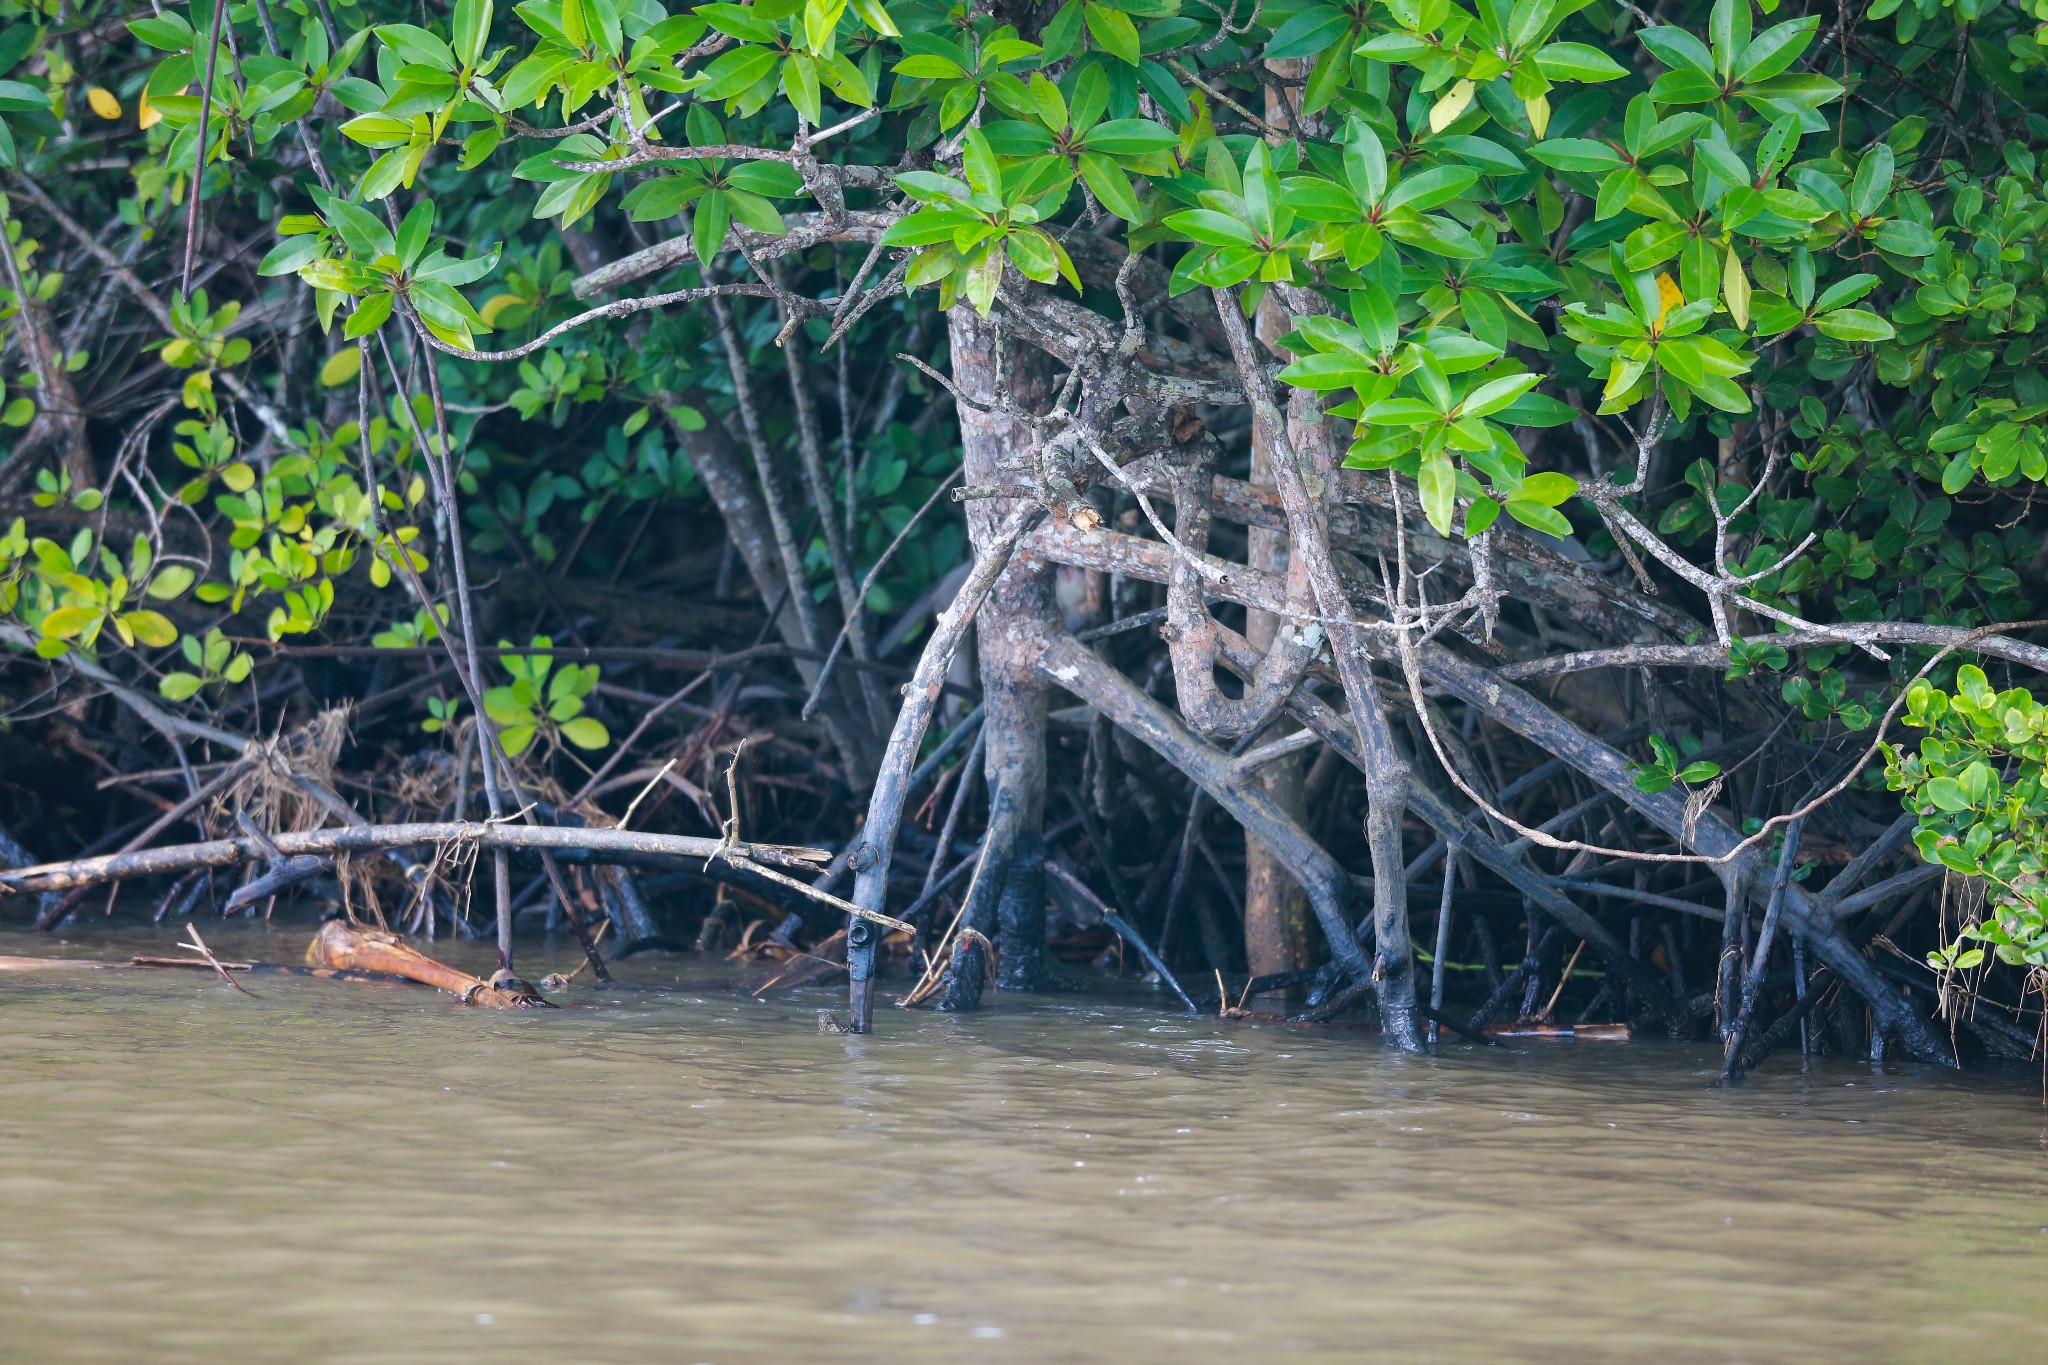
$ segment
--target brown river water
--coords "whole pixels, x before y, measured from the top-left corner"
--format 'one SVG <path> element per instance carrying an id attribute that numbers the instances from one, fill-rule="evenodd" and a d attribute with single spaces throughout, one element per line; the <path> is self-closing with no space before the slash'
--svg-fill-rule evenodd
<path id="1" fill-rule="evenodd" d="M 1391 1056 L 1370 1033 L 1188 1019 L 1144 994 L 1021 999 L 968 1018 L 885 1011 L 873 1037 L 820 1036 L 815 1015 L 831 992 L 755 1002 L 710 963 L 649 955 L 619 965 L 619 986 L 571 991 L 559 1012 L 486 1013 L 425 989 L 257 976 L 247 997 L 200 973 L 116 970 L 0 974 L 0 1362 L 84 1361 L 1063 1362 L 2037 1361 L 2048 1357 L 2048 1120 L 2036 1079 L 1776 1058 L 1742 1090 L 1714 1090 L 1710 1049 L 1664 1042 L 1450 1046 L 1434 1059 Z M 121 958 L 174 940 L 86 929 L 62 942 L 8 931 L 0 953 Z M 294 962 L 309 928 L 204 928 L 222 956 Z M 527 971 L 574 964 L 567 944 L 532 945 Z M 480 967 L 479 949 L 442 944 L 443 957 Z"/>

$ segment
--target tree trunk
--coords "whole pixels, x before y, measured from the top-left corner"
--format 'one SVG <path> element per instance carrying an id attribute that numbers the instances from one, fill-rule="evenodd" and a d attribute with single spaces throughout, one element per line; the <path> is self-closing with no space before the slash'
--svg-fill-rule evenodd
<path id="1" fill-rule="evenodd" d="M 1249 973 L 1255 977 L 1299 970 L 1313 965 L 1309 930 L 1311 916 L 1307 893 L 1266 845 L 1247 832 L 1245 887 L 1245 950 Z M 1305 756 L 1296 754 L 1264 766 L 1255 779 L 1277 807 L 1305 829 L 1308 824 L 1304 788 Z M 1284 580 L 1289 570 L 1288 538 L 1284 531 L 1251 526 L 1248 530 L 1248 564 Z M 1246 637 L 1262 653 L 1270 652 L 1284 620 L 1268 612 L 1247 610 Z M 1262 488 L 1275 488 L 1269 443 L 1254 425 L 1249 483 Z M 1260 308 L 1258 334 L 1267 343 L 1286 329 L 1286 320 L 1269 297 Z M 1260 997 L 1262 1008 L 1284 1009 L 1289 1005 L 1284 993 Z"/>
<path id="2" fill-rule="evenodd" d="M 1007 810 L 1002 832 L 1013 834 L 1007 848 L 988 847 L 989 867 L 1004 869 L 999 892 L 988 897 L 997 923 L 974 926 L 998 938 L 1001 986 L 1008 989 L 1041 989 L 1052 982 L 1044 951 L 1045 916 L 1042 829 L 1046 774 L 1046 735 L 1049 689 L 1035 667 L 1035 641 L 1060 630 L 1053 568 L 1041 557 L 1020 551 L 997 580 L 977 620 L 976 639 L 985 718 L 984 768 L 991 811 Z M 1021 423 L 1002 414 L 977 410 L 968 403 L 995 405 L 1004 398 L 1029 408 L 1043 377 L 1036 353 L 998 357 L 999 330 L 963 304 L 949 312 L 952 379 L 963 399 L 959 413 L 967 485 L 1036 483 L 1029 430 Z M 966 506 L 970 543 L 979 555 L 1018 504 L 1009 499 L 976 499 Z"/>

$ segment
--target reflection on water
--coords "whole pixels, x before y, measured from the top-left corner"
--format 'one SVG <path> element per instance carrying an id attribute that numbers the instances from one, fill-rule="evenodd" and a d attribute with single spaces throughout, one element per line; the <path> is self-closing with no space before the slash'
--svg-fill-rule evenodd
<path id="1" fill-rule="evenodd" d="M 0 1360 L 475 1360 L 719 1362 L 1777 1361 L 2038 1359 L 2048 1295 L 2048 1120 L 2028 1082 L 1774 1061 L 1743 1091 L 1713 1091 L 1709 1050 L 1654 1043 L 1450 1050 L 1434 1060 L 1392 1057 L 1370 1035 L 1194 1021 L 1137 1004 L 1018 1001 L 971 1019 L 885 1013 L 875 1038 L 819 1036 L 814 1012 L 830 995 L 752 1002 L 693 959 L 622 963 L 620 987 L 575 993 L 561 1012 L 490 1014 L 425 990 L 260 977 L 252 1000 L 198 973 L 0 974 Z M 208 930 L 222 956 L 294 961 L 307 929 Z M 0 951 L 121 957 L 144 943 L 132 936 L 60 943 L 7 933 Z M 529 971 L 574 962 L 564 947 L 534 952 Z"/>

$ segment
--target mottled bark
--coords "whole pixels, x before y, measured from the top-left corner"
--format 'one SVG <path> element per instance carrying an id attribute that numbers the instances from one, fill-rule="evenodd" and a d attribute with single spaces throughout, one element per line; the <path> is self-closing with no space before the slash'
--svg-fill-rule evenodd
<path id="1" fill-rule="evenodd" d="M 1020 551 L 997 580 L 979 617 L 976 638 L 985 717 L 984 771 L 992 810 L 1009 810 L 1004 824 L 1016 832 L 1012 846 L 990 852 L 1005 868 L 996 896 L 1000 983 L 1008 989 L 1037 989 L 1051 983 L 1044 948 L 1043 846 L 1040 837 L 1045 799 L 1048 684 L 1035 668 L 1037 640 L 1061 629 L 1052 565 L 1040 557 Z M 953 382 L 964 399 L 959 412 L 967 485 L 1035 483 L 1029 428 L 1011 417 L 974 408 L 1007 400 L 1027 409 L 1041 384 L 1038 370 L 1026 367 L 1026 355 L 999 358 L 1000 333 L 996 326 L 962 305 L 949 314 Z M 978 499 L 967 506 L 970 542 L 978 555 L 990 544 L 1018 504 L 1007 499 Z"/>

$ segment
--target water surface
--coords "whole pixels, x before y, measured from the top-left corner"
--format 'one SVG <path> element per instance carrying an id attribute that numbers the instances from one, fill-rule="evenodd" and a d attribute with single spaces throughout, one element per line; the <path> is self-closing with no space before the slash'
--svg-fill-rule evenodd
<path id="1" fill-rule="evenodd" d="M 2048 1316 L 2048 1118 L 2031 1080 L 1776 1059 L 1743 1090 L 1712 1090 L 1709 1049 L 1661 1043 L 1450 1047 L 1436 1059 L 1390 1056 L 1370 1034 L 1188 1019 L 1150 1001 L 1011 999 L 969 1019 L 885 1011 L 875 1037 L 819 1036 L 815 1015 L 830 993 L 751 1001 L 713 964 L 643 957 L 619 966 L 619 987 L 571 991 L 562 1011 L 504 1014 L 467 1009 L 427 989 L 257 977 L 251 999 L 201 974 L 124 971 L 0 975 L 0 1361 L 177 1360 L 754 1362 L 1899 1361 L 2041 1359 Z M 85 932 L 64 943 L 7 932 L 0 951 L 114 958 L 171 944 Z M 222 956 L 295 961 L 309 929 L 206 929 Z M 533 946 L 528 970 L 574 965 L 569 948 Z M 443 956 L 480 967 L 480 952 L 442 944 Z"/>

